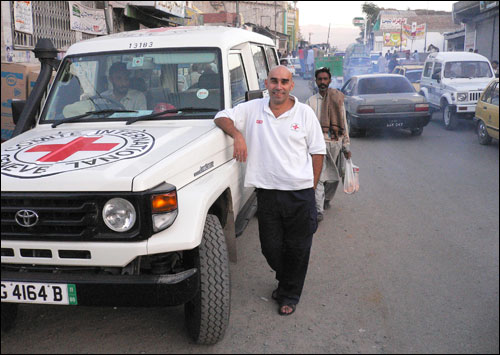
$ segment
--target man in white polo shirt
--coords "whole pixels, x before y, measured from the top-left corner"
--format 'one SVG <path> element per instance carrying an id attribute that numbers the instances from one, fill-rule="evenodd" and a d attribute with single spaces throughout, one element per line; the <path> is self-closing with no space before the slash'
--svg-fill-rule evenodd
<path id="1" fill-rule="evenodd" d="M 320 125 L 312 109 L 289 94 L 294 86 L 291 72 L 284 66 L 277 66 L 271 70 L 265 83 L 271 97 L 250 101 L 220 112 L 215 116 L 215 123 L 228 134 L 234 138 L 234 158 L 240 162 L 247 162 L 245 186 L 257 188 L 259 233 L 263 254 L 276 275 L 279 285 L 271 296 L 279 302 L 279 315 L 289 315 L 294 312 L 302 291 L 307 270 L 313 235 L 317 228 L 314 190 L 318 182 L 326 149 Z"/>

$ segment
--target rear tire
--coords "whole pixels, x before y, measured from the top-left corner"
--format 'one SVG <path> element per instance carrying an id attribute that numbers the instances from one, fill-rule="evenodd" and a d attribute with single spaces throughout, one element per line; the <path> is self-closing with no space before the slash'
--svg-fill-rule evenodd
<path id="1" fill-rule="evenodd" d="M 477 125 L 477 131 L 479 143 L 483 145 L 487 145 L 491 143 L 492 139 L 489 135 L 487 131 L 485 123 L 481 120 L 480 119 Z"/>
<path id="2" fill-rule="evenodd" d="M 417 127 L 419 128 L 415 128 L 411 129 L 411 135 L 414 136 L 421 136 L 423 132 L 423 127 Z"/>
<path id="3" fill-rule="evenodd" d="M 362 129 L 357 129 L 352 126 L 350 114 L 346 113 L 346 118 L 348 126 L 349 134 L 349 136 L 355 138 L 360 137 L 364 137 L 366 134 L 366 130 Z"/>
<path id="4" fill-rule="evenodd" d="M 446 101 L 442 107 L 442 109 L 443 119 L 446 131 L 447 130 L 453 130 L 457 127 L 458 121 L 458 119 L 456 113 L 452 112 L 448 103 Z"/>
<path id="5" fill-rule="evenodd" d="M 199 291 L 194 299 L 185 304 L 185 316 L 188 333 L 197 344 L 209 345 L 214 344 L 223 338 L 229 322 L 231 296 L 228 254 L 223 230 L 219 220 L 215 215 L 207 215 L 201 245 L 189 253 L 189 257 L 192 258 L 194 266 L 198 268 L 200 275 Z"/>

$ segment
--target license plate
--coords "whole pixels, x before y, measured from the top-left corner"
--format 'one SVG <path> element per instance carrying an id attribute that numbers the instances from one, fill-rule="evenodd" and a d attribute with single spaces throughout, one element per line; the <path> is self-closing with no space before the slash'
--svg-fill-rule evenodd
<path id="1" fill-rule="evenodd" d="M 392 121 L 388 123 L 387 123 L 386 127 L 397 127 L 395 128 L 399 127 L 403 127 L 403 122 L 400 122 Z"/>
<path id="2" fill-rule="evenodd" d="M 77 305 L 76 285 L 72 284 L 58 284 L 36 283 L 1 281 L 1 302 L 26 303 L 60 305 Z"/>

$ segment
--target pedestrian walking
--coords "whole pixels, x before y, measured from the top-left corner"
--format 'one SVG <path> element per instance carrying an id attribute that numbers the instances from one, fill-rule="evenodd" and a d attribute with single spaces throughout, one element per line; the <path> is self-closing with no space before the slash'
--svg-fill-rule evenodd
<path id="1" fill-rule="evenodd" d="M 381 73 L 386 73 L 386 69 L 387 63 L 386 57 L 383 56 L 381 51 L 379 54 L 379 57 L 377 61 L 378 72 Z"/>
<path id="2" fill-rule="evenodd" d="M 328 68 L 321 68 L 315 71 L 315 77 L 319 92 L 315 95 L 311 96 L 306 102 L 313 110 L 320 122 L 326 146 L 326 153 L 319 181 L 315 191 L 316 208 L 318 215 L 317 219 L 319 223 L 323 218 L 324 210 L 330 208 L 330 202 L 334 197 L 342 175 L 342 166 L 344 166 L 341 151 L 347 160 L 351 158 L 349 135 L 344 105 L 344 95 L 339 91 L 335 89 L 329 88 L 331 81 L 331 74 Z M 384 58 L 381 53 L 379 57 Z"/>
<path id="3" fill-rule="evenodd" d="M 388 64 L 388 72 L 391 73 L 392 73 L 394 69 L 398 64 L 397 58 L 397 54 L 392 56 Z"/>
<path id="4" fill-rule="evenodd" d="M 304 77 L 306 71 L 305 60 L 305 52 L 303 48 L 304 47 L 299 47 L 299 60 L 301 68 L 301 76 Z"/>
<path id="5" fill-rule="evenodd" d="M 315 59 L 314 49 L 310 46 L 308 51 L 307 52 L 306 64 L 307 68 L 307 79 L 313 78 L 312 77 L 314 71 Z"/>
<path id="6" fill-rule="evenodd" d="M 257 212 L 261 249 L 268 263 L 276 273 L 278 288 L 272 292 L 272 298 L 279 302 L 279 314 L 286 316 L 294 313 L 301 295 L 307 271 L 313 235 L 317 228 L 314 190 L 320 177 L 325 151 L 325 144 L 319 123 L 312 109 L 290 94 L 294 86 L 291 72 L 285 66 L 277 66 L 270 71 L 265 84 L 269 92 L 269 98 L 256 99 L 219 112 L 214 119 L 217 126 L 234 138 L 234 149 L 233 156 L 239 162 L 247 162 L 247 166 L 244 185 L 248 187 L 255 187 L 257 191 Z"/>

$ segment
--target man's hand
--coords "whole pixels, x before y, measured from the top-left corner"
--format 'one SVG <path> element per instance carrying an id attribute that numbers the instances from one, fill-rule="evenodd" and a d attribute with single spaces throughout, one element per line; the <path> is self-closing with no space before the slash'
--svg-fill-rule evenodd
<path id="1" fill-rule="evenodd" d="M 234 145 L 233 158 L 234 158 L 239 162 L 246 162 L 247 156 L 247 148 L 245 140 L 243 136 L 240 132 L 239 132 L 235 134 L 234 139 Z"/>
<path id="2" fill-rule="evenodd" d="M 232 120 L 226 117 L 221 117 L 214 120 L 215 124 L 234 139 L 234 144 L 233 157 L 239 162 L 246 162 L 247 156 L 247 148 L 245 140 L 243 136 L 240 131 L 236 129 Z"/>
<path id="3" fill-rule="evenodd" d="M 311 155 L 312 157 L 313 170 L 314 178 L 314 183 L 313 188 L 315 191 L 320 177 L 323 165 L 323 163 L 324 155 L 314 154 L 316 155 Z"/>
<path id="4" fill-rule="evenodd" d="M 352 155 L 351 152 L 346 150 L 345 152 L 344 150 L 344 154 L 346 159 L 350 159 Z"/>

